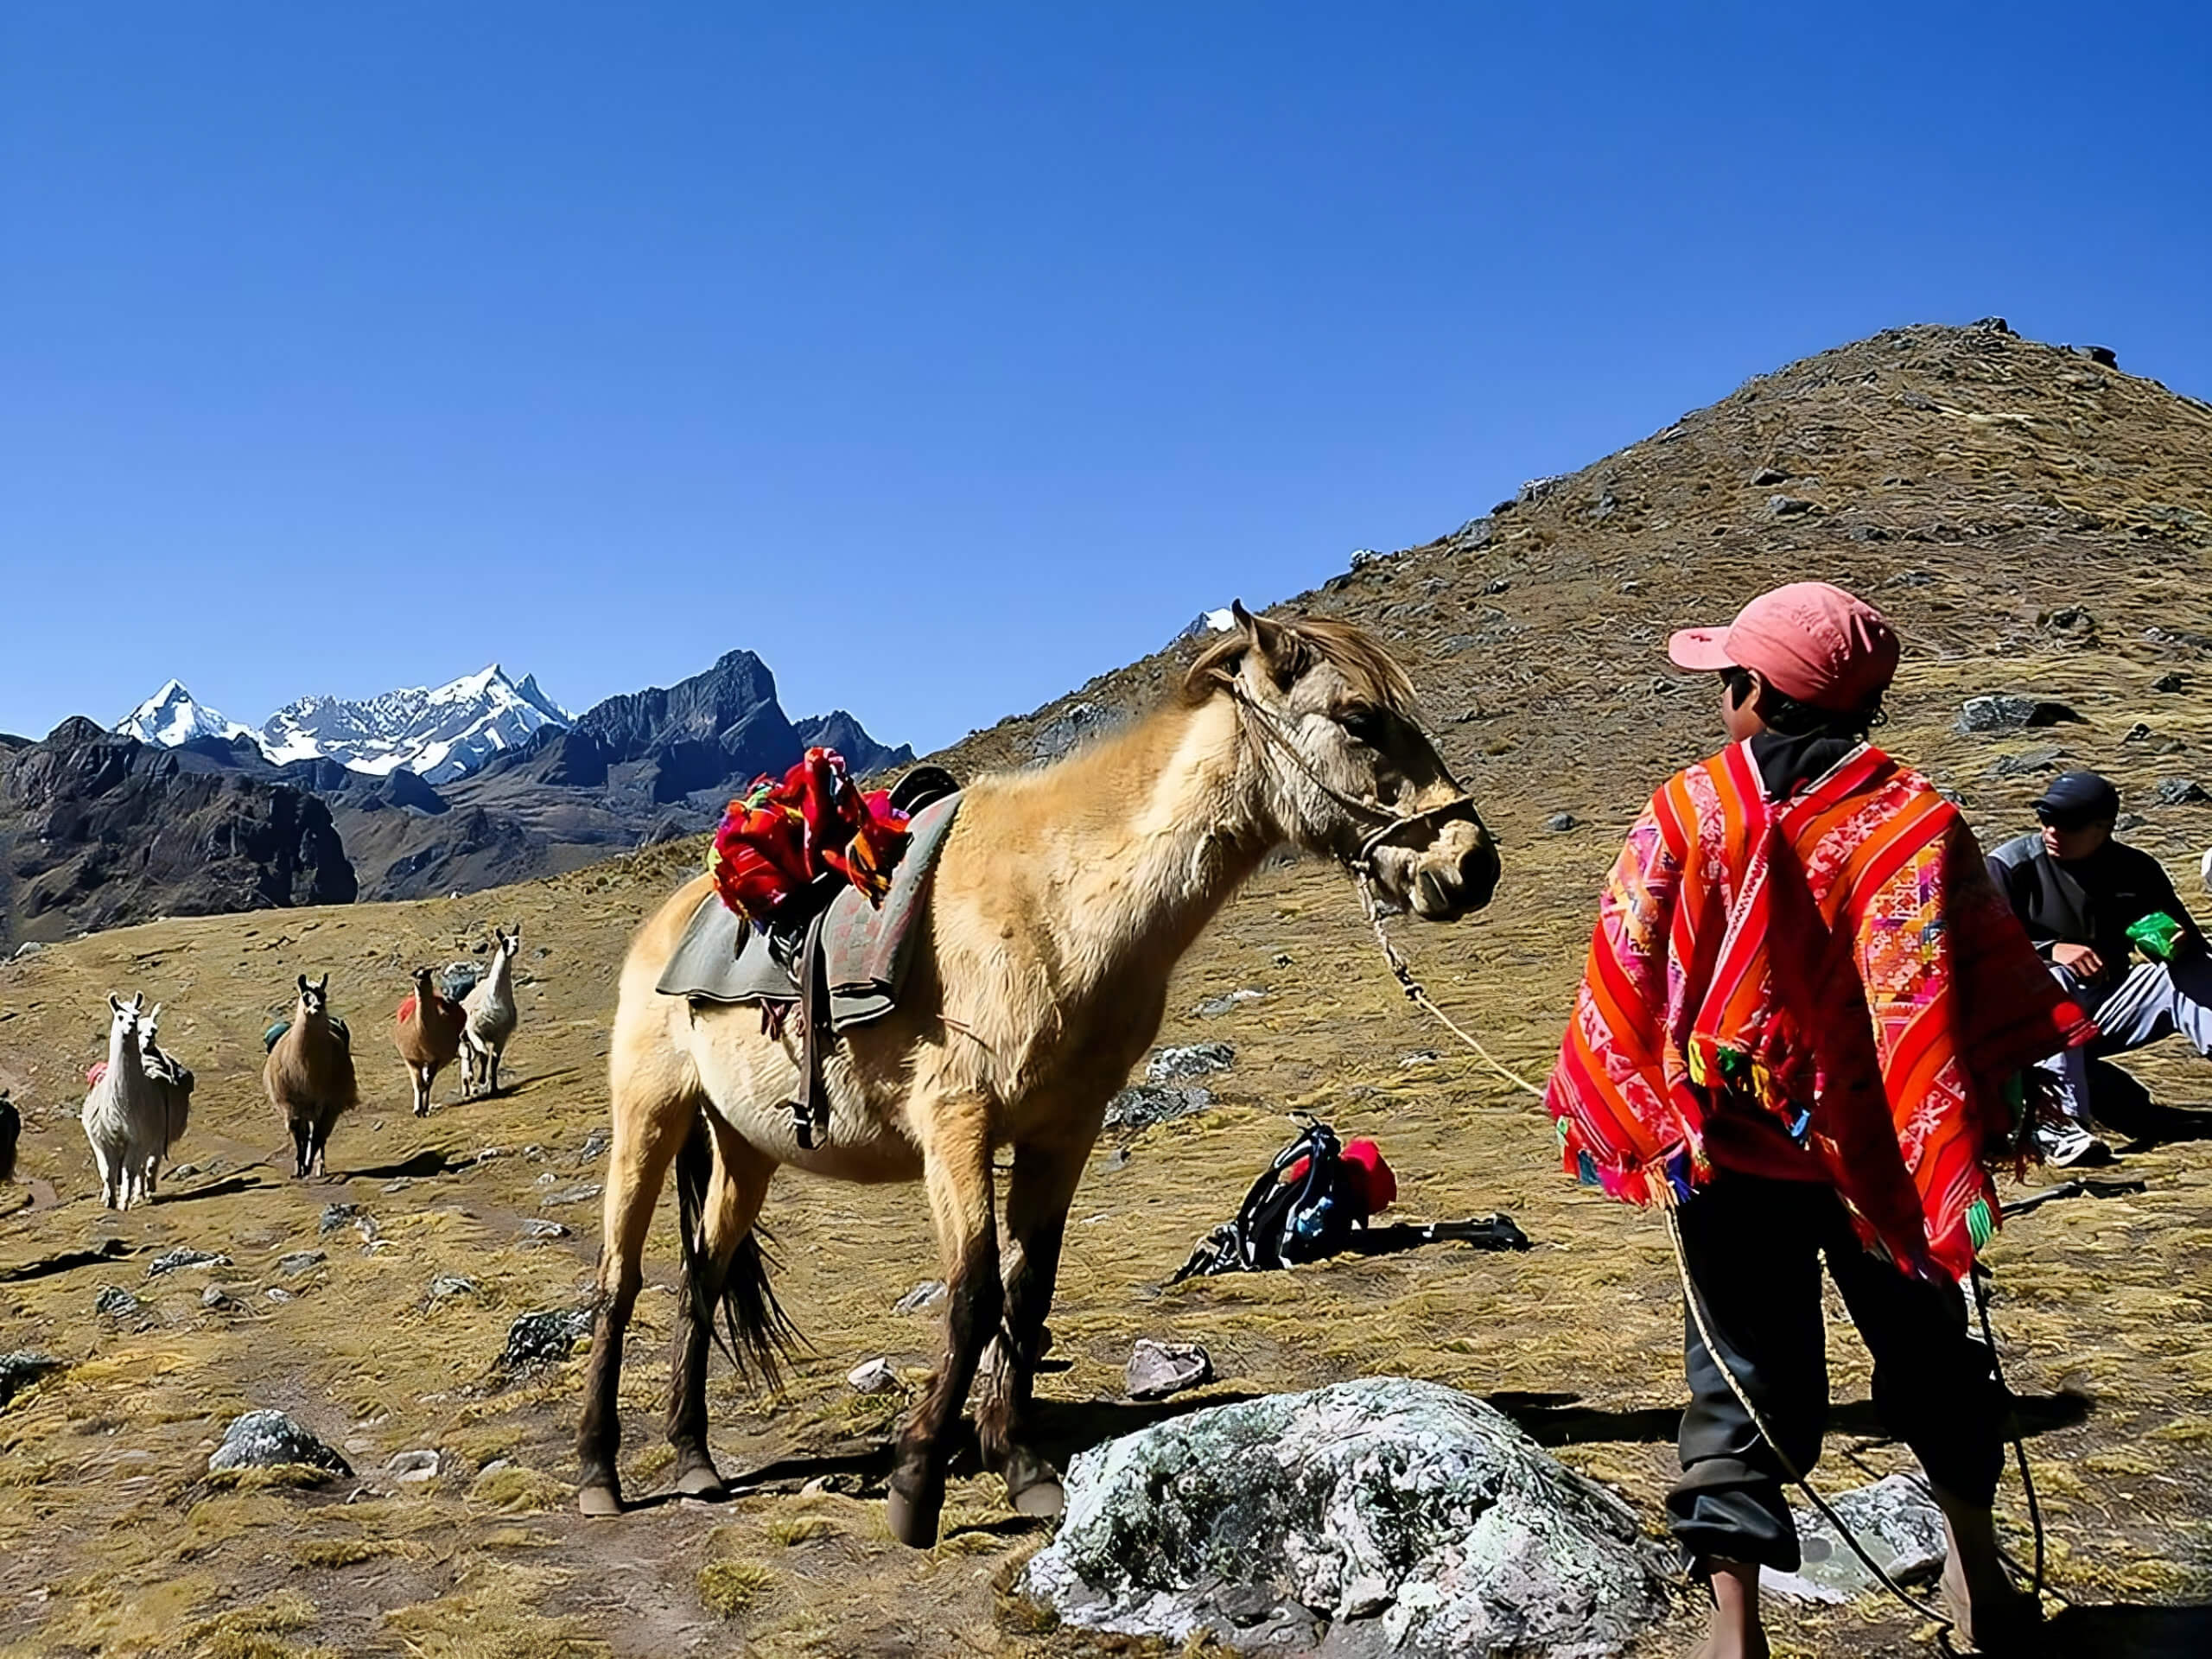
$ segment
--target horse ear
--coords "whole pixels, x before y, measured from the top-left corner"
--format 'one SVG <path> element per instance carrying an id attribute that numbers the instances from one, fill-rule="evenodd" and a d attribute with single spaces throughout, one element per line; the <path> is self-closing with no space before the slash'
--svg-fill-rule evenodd
<path id="1" fill-rule="evenodd" d="M 1278 689 L 1286 690 L 1310 666 L 1310 655 L 1302 639 L 1296 632 L 1267 618 L 1249 613 L 1239 601 L 1232 601 L 1231 615 L 1245 632 Z"/>

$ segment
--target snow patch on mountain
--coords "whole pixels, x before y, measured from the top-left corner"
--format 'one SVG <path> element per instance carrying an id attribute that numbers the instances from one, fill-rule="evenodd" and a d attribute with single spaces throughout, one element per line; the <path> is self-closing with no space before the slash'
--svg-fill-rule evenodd
<path id="1" fill-rule="evenodd" d="M 278 764 L 317 758 L 334 759 L 352 770 L 382 776 L 403 766 L 435 785 L 465 776 L 499 752 L 522 745 L 544 726 L 569 727 L 575 718 L 545 695 L 531 675 L 516 683 L 497 664 L 436 688 L 407 688 L 360 701 L 328 696 L 306 696 L 277 710 L 261 728 L 258 738 L 270 760 Z"/>
<path id="2" fill-rule="evenodd" d="M 198 702 L 179 680 L 172 677 L 155 694 L 143 702 L 114 728 L 115 732 L 155 747 L 175 747 L 200 738 L 227 741 L 240 736 L 257 737 L 252 728 L 229 720 L 213 709 Z"/>

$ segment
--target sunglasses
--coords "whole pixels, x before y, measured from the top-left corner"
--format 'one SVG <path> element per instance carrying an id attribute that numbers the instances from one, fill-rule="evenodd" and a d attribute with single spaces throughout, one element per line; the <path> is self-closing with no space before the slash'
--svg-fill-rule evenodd
<path id="1" fill-rule="evenodd" d="M 2075 832 L 2089 827 L 2102 821 L 2100 816 L 2094 813 L 2057 810 L 2037 806 L 2035 810 L 2035 816 L 2041 825 L 2065 833 Z"/>

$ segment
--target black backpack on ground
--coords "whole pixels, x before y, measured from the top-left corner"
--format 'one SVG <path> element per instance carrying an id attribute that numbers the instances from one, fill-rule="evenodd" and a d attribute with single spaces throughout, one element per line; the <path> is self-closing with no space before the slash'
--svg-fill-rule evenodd
<path id="1" fill-rule="evenodd" d="M 1330 1126 L 1315 1120 L 1300 1118 L 1300 1131 L 1250 1186 L 1234 1218 L 1202 1241 L 1173 1282 L 1192 1275 L 1269 1270 L 1318 1261 L 1343 1252 L 1368 1216 L 1357 1176 L 1343 1158 L 1341 1141 Z M 1294 1180 L 1282 1179 L 1303 1158 L 1306 1166 Z"/>

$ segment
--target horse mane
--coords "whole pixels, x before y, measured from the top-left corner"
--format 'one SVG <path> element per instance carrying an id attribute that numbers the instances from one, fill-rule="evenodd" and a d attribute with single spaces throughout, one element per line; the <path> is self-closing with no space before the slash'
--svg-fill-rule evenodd
<path id="1" fill-rule="evenodd" d="M 1344 674 L 1354 696 L 1407 719 L 1416 719 L 1415 692 L 1408 674 L 1370 633 L 1353 624 L 1330 618 L 1304 617 L 1272 623 L 1278 634 L 1275 665 L 1279 675 L 1289 679 L 1303 672 L 1317 659 L 1328 662 Z M 1187 708 L 1203 704 L 1233 675 L 1235 662 L 1253 645 L 1249 635 L 1240 630 L 1229 632 L 1205 649 L 1185 671 L 1180 698 Z"/>

